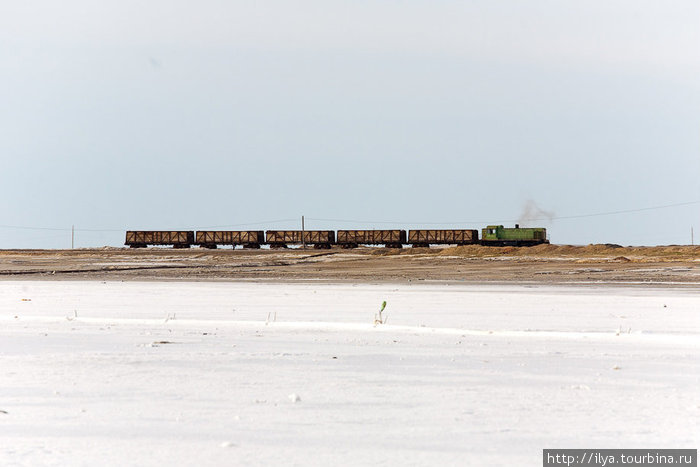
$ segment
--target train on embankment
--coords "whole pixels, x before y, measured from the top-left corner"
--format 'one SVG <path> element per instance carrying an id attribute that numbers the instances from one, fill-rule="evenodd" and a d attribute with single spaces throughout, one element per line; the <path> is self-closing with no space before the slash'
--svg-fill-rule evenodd
<path id="1" fill-rule="evenodd" d="M 343 248 L 355 248 L 361 245 L 384 246 L 388 248 L 402 248 L 405 244 L 414 247 L 428 247 L 432 245 L 473 245 L 478 244 L 492 246 L 530 246 L 549 242 L 545 228 L 521 228 L 516 224 L 514 228 L 507 228 L 501 225 L 493 225 L 483 228 L 481 238 L 475 229 L 439 230 L 288 230 L 242 231 L 127 231 L 125 245 L 134 248 L 144 248 L 149 245 L 158 246 L 171 246 L 175 248 L 189 248 L 193 246 L 212 249 L 222 246 L 257 248 L 267 244 L 270 248 L 286 248 L 291 245 L 302 245 L 311 246 L 317 249 L 328 249 L 336 245 Z"/>

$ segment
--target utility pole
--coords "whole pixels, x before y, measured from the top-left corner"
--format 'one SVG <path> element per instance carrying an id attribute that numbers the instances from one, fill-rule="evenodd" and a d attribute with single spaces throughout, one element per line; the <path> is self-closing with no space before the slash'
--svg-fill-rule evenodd
<path id="1" fill-rule="evenodd" d="M 694 246 L 694 237 L 693 226 L 691 226 L 691 246 Z"/>
<path id="2" fill-rule="evenodd" d="M 306 249 L 305 236 L 304 217 L 302 214 L 301 218 L 301 222 L 302 238 L 302 247 L 304 251 Z"/>
<path id="3" fill-rule="evenodd" d="M 72 225 L 71 234 L 71 249 L 74 249 L 74 225 Z"/>

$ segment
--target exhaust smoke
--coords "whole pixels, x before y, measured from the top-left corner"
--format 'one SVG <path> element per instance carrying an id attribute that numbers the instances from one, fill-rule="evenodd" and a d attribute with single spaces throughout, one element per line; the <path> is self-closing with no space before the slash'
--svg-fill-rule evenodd
<path id="1" fill-rule="evenodd" d="M 524 226 L 533 227 L 532 223 L 545 221 L 551 223 L 555 216 L 555 212 L 545 210 L 538 206 L 534 201 L 530 199 L 524 205 L 521 213 L 518 219 L 518 223 Z"/>

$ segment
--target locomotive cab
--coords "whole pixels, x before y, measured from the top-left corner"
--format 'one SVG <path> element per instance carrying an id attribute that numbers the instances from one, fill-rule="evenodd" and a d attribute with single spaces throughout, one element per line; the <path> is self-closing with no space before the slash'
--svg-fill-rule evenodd
<path id="1" fill-rule="evenodd" d="M 504 237 L 502 233 L 504 226 L 500 225 L 492 225 L 482 229 L 482 241 L 496 241 Z"/>

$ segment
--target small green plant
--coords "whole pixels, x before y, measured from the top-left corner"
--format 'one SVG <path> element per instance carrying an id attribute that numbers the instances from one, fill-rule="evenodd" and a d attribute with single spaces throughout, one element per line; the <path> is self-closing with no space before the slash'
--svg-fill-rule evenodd
<path id="1" fill-rule="evenodd" d="M 381 324 L 385 324 L 388 320 L 388 316 L 387 319 L 383 318 L 382 313 L 384 310 L 386 306 L 387 302 L 383 301 L 380 308 L 379 313 L 375 314 L 374 325 Z"/>

